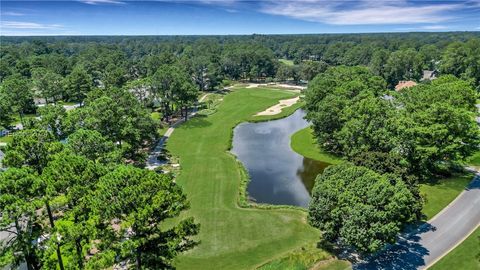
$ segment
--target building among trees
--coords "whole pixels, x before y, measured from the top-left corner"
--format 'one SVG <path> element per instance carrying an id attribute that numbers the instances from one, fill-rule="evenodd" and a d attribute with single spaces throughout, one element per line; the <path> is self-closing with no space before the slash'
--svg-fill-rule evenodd
<path id="1" fill-rule="evenodd" d="M 418 84 L 414 81 L 408 80 L 410 81 L 399 81 L 399 83 L 395 86 L 395 90 L 398 91 L 402 90 L 404 88 L 412 87 L 417 85 Z"/>

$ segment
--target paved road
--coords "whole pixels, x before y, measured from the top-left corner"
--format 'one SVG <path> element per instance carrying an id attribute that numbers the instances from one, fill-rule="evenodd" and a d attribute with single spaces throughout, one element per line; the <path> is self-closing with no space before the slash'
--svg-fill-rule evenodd
<path id="1" fill-rule="evenodd" d="M 427 223 L 421 226 L 415 231 L 402 237 L 398 243 L 392 246 L 384 252 L 374 257 L 369 258 L 367 262 L 354 264 L 353 269 L 359 270 L 382 269 L 424 269 L 429 267 L 467 237 L 476 228 L 480 226 L 480 174 L 477 174 L 474 179 L 461 195 L 445 209 Z"/>

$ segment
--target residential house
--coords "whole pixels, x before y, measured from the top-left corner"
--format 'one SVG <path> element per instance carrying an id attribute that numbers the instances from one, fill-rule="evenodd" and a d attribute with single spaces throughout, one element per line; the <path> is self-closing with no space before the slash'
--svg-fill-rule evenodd
<path id="1" fill-rule="evenodd" d="M 422 81 L 429 80 L 433 80 L 437 78 L 436 75 L 437 77 L 437 71 L 435 70 L 423 70 L 423 77 L 421 79 Z"/>
<path id="2" fill-rule="evenodd" d="M 412 87 L 417 85 L 417 83 L 413 81 L 399 81 L 397 85 L 395 86 L 395 90 L 398 91 L 403 90 L 401 89 Z"/>

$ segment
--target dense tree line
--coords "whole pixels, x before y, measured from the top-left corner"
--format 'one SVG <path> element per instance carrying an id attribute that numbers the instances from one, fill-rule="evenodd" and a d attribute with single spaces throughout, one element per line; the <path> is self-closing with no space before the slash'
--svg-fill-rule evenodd
<path id="1" fill-rule="evenodd" d="M 6 146 L 4 164 L 9 168 L 0 174 L 0 207 L 1 211 L 0 230 L 9 235 L 0 245 L 0 266 L 25 263 L 28 269 L 104 269 L 117 264 L 124 264 L 135 269 L 158 269 L 169 268 L 176 254 L 195 246 L 191 236 L 197 234 L 199 228 L 192 218 L 179 219 L 166 225 L 165 220 L 176 217 L 189 206 L 185 196 L 170 174 L 161 174 L 129 165 L 143 166 L 145 148 L 153 138 L 155 128 L 148 112 L 128 90 L 111 88 L 107 90 L 97 89 L 87 94 L 83 107 L 68 112 L 60 105 L 48 105 L 39 109 L 39 117 L 27 122 L 24 129 L 14 134 L 12 142 Z"/>
<path id="2" fill-rule="evenodd" d="M 431 178 L 449 174 L 462 166 L 463 162 L 477 150 L 480 142 L 480 133 L 475 118 L 477 110 L 475 106 L 477 94 L 473 87 L 474 81 L 462 80 L 450 74 L 400 91 L 386 90 L 387 82 L 366 67 L 353 67 L 339 66 L 330 68 L 313 79 L 306 90 L 306 101 L 307 119 L 311 121 L 314 132 L 320 146 L 327 151 L 345 157 L 350 163 L 328 169 L 317 178 L 310 207 L 310 223 L 323 230 L 328 240 L 339 240 L 365 252 L 377 251 L 387 243 L 392 243 L 404 224 L 420 218 L 422 201 L 418 188 L 419 181 L 426 181 Z M 389 206 L 390 198 L 393 205 Z M 361 222 L 367 222 L 371 227 Z"/>

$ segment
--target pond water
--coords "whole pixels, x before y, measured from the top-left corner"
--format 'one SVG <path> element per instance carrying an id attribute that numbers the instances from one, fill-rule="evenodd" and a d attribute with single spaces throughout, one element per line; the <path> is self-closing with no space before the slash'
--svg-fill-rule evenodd
<path id="1" fill-rule="evenodd" d="M 247 188 L 250 199 L 255 202 L 282 205 L 292 205 L 306 207 L 310 200 L 310 193 L 317 175 L 323 171 L 329 164 L 303 157 L 292 150 L 290 146 L 290 136 L 299 130 L 309 126 L 308 122 L 304 120 L 305 112 L 298 109 L 293 115 L 282 119 L 258 123 L 243 123 L 237 126 L 234 130 L 232 153 L 243 163 L 250 176 L 250 182 Z"/>

